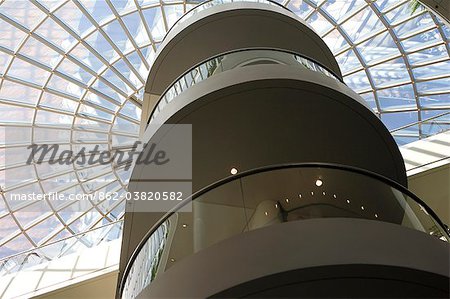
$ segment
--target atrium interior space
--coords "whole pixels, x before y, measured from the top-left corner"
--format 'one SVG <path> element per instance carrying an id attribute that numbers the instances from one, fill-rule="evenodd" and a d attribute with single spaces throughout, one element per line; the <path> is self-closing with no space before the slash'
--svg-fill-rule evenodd
<path id="1" fill-rule="evenodd" d="M 0 0 L 0 298 L 11 298 L 419 298 L 450 298 L 450 0 Z"/>

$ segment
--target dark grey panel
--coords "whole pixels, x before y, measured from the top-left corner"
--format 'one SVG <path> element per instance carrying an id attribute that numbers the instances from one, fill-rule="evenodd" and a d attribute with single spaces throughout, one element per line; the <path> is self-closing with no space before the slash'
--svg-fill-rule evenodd
<path id="1" fill-rule="evenodd" d="M 311 278 L 339 280 L 348 286 L 348 274 L 352 273 L 353 282 L 361 283 L 361 279 L 370 277 L 372 281 L 365 280 L 369 289 L 376 285 L 390 288 L 410 286 L 423 290 L 429 288 L 430 296 L 435 296 L 436 292 L 449 292 L 447 283 L 449 275 L 449 243 L 442 242 L 426 234 L 396 225 L 367 220 L 347 219 L 315 219 L 280 224 L 248 232 L 221 242 L 177 263 L 145 289 L 139 298 L 166 298 L 170 297 L 205 298 L 259 278 L 300 269 L 310 269 Z M 366 265 L 358 269 L 336 267 L 333 272 L 320 270 L 319 266 Z M 262 290 L 247 283 L 247 288 L 241 289 L 241 295 Z M 267 280 L 267 289 L 281 285 L 275 279 Z M 316 281 L 315 288 L 334 285 L 328 280 L 321 283 Z M 371 266 L 384 266 L 384 271 L 370 273 Z M 438 277 L 440 281 L 427 282 L 424 277 Z M 335 294 L 352 294 L 340 288 Z M 308 277 L 296 281 L 308 282 Z M 392 293 L 392 297 L 407 291 Z M 269 297 L 274 295 L 266 290 Z M 382 279 L 389 281 L 383 283 Z M 279 289 L 280 294 L 284 293 Z"/>
<path id="2" fill-rule="evenodd" d="M 405 186 L 407 182 L 403 159 L 395 142 L 380 120 L 363 104 L 363 100 L 344 85 L 332 79 L 308 70 L 299 71 L 293 67 L 277 65 L 261 65 L 232 70 L 215 76 L 192 87 L 169 103 L 159 115 L 156 121 L 168 123 L 193 124 L 193 192 L 228 175 L 231 168 L 236 167 L 242 171 L 269 165 L 304 162 L 316 162 L 333 163 L 353 166 L 374 172 L 396 181 Z M 142 173 L 140 177 L 132 176 L 135 180 L 145 176 L 145 170 L 135 169 L 134 174 Z M 143 138 L 148 138 L 153 134 L 149 130 Z"/>
<path id="3" fill-rule="evenodd" d="M 225 4 L 210 8 L 197 14 L 170 32 L 161 46 L 149 74 L 146 86 L 146 92 L 160 95 L 175 79 L 195 65 L 215 55 L 238 49 L 266 47 L 293 51 L 304 55 L 320 63 L 329 68 L 342 78 L 338 64 L 323 40 L 307 25 L 296 16 L 288 11 L 279 7 L 260 3 L 244 2 Z"/>
<path id="4" fill-rule="evenodd" d="M 193 192 L 230 174 L 230 168 L 235 166 L 242 170 L 273 164 L 295 162 L 328 162 L 354 166 L 378 173 L 394 180 L 406 187 L 407 183 L 403 160 L 397 146 L 388 131 L 381 122 L 365 105 L 364 101 L 347 87 L 337 81 L 311 71 L 298 72 L 298 69 L 277 65 L 259 65 L 231 71 L 216 76 L 194 86 L 175 99 L 160 113 L 158 121 L 172 123 L 193 123 Z M 122 249 L 121 270 L 134 249 L 147 231 L 153 226 L 160 214 L 134 212 L 133 216 L 127 215 L 125 221 L 125 232 Z M 139 179 L 143 169 L 139 168 L 133 171 L 132 179 Z M 143 141 L 148 141 L 153 132 L 147 131 Z"/>

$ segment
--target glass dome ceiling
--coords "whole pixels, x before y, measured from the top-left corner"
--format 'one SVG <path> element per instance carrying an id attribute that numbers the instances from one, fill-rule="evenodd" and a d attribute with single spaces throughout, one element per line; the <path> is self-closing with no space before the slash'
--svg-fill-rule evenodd
<path id="1" fill-rule="evenodd" d="M 7 0 L 0 3 L 0 134 L 2 142 L 0 147 L 0 260 L 5 261 L 7 257 L 118 221 L 124 214 L 124 201 L 95 202 L 82 210 L 72 203 L 55 206 L 45 202 L 31 203 L 40 206 L 44 212 L 33 212 L 32 206 L 13 206 L 5 200 L 13 193 L 46 193 L 54 191 L 69 194 L 91 194 L 97 191 L 125 193 L 130 173 L 123 165 L 52 165 L 48 163 L 25 165 L 29 151 L 25 148 L 32 143 L 58 143 L 61 147 L 75 150 L 83 146 L 113 150 L 129 148 L 137 140 L 144 83 L 157 48 L 169 28 L 188 10 L 200 2 L 196 1 L 157 0 Z M 335 55 L 343 72 L 345 82 L 363 97 L 391 131 L 400 145 L 449 129 L 450 93 L 450 31 L 436 16 L 421 8 L 414 11 L 409 0 L 288 0 L 280 2 L 309 23 L 324 39 Z"/>

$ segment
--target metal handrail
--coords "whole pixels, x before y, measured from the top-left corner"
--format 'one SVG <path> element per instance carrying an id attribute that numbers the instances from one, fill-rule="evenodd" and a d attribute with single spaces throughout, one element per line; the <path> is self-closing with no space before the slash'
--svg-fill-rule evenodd
<path id="1" fill-rule="evenodd" d="M 129 260 L 126 265 L 123 276 L 121 277 L 118 295 L 122 296 L 124 286 L 128 275 L 135 260 L 143 247 L 151 236 L 156 230 L 160 226 L 172 215 L 179 210 L 189 202 L 193 201 L 204 194 L 232 181 L 240 179 L 255 174 L 282 169 L 301 168 L 323 168 L 341 170 L 347 171 L 367 176 L 384 183 L 400 191 L 412 199 L 425 209 L 427 213 L 431 216 L 446 234 L 450 237 L 448 226 L 443 223 L 436 214 L 427 204 L 401 184 L 379 174 L 366 170 L 352 166 L 347 166 L 338 164 L 324 163 L 291 163 L 289 164 L 285 164 L 266 166 L 244 171 L 235 175 L 224 178 L 201 189 L 190 196 L 177 205 L 163 216 L 158 222 L 153 225 L 151 229 L 147 232 L 133 252 Z"/>

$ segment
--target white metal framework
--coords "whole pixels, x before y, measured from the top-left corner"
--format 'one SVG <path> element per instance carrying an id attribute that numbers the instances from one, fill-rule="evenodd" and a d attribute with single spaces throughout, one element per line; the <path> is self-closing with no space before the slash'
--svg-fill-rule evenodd
<path id="1" fill-rule="evenodd" d="M 67 194 L 92 194 L 98 191 L 124 193 L 131 173 L 121 165 L 51 165 L 47 163 L 25 165 L 29 152 L 25 147 L 34 143 L 55 143 L 75 151 L 82 146 L 91 147 L 97 145 L 106 150 L 129 149 L 138 137 L 143 89 L 155 52 L 168 29 L 188 10 L 200 2 L 195 1 L 131 0 L 5 0 L 0 4 L 0 128 L 0 186 L 0 258 L 5 262 L 7 257 L 29 250 L 118 221 L 124 214 L 124 201 L 91 201 L 89 206 L 82 209 L 74 202 L 66 202 L 55 206 L 44 201 L 12 206 L 5 199 L 13 193 L 45 193 L 56 191 Z M 321 35 L 336 56 L 348 85 L 363 96 L 395 136 L 400 145 L 449 129 L 450 93 L 450 31 L 436 16 L 421 8 L 414 11 L 409 0 L 289 0 L 280 2 L 305 20 Z M 37 213 L 35 205 L 42 205 Z"/>

